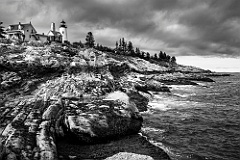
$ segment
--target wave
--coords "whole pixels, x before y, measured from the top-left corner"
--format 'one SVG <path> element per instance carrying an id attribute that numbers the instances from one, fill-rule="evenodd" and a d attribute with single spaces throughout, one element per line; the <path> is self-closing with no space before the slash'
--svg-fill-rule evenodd
<path id="1" fill-rule="evenodd" d="M 149 105 L 150 109 L 162 111 L 166 111 L 172 108 L 169 108 L 166 104 L 158 102 L 149 102 Z"/>

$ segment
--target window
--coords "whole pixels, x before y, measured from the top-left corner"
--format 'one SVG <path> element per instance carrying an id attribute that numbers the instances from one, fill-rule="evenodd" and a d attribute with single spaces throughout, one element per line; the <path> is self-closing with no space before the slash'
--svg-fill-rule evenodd
<path id="1" fill-rule="evenodd" d="M 62 31 L 62 34 L 64 34 L 64 31 Z"/>
<path id="2" fill-rule="evenodd" d="M 31 38 L 31 35 L 29 35 L 29 38 Z"/>
<path id="3" fill-rule="evenodd" d="M 28 33 L 28 30 L 27 31 Z"/>

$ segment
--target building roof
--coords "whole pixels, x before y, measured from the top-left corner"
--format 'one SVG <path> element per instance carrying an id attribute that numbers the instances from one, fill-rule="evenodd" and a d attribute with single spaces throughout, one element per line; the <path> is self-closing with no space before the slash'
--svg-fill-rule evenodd
<path id="1" fill-rule="evenodd" d="M 23 34 L 23 32 L 19 30 L 7 30 L 6 34 L 7 33 L 10 33 L 8 34 L 13 33 L 19 33 Z"/>
<path id="2" fill-rule="evenodd" d="M 32 24 L 30 23 L 32 22 L 23 24 L 22 23 L 17 24 L 9 25 L 11 28 L 12 29 L 7 28 L 6 31 L 10 31 L 19 30 L 18 28 L 19 24 L 23 27 L 22 28 L 23 30 L 26 26 L 27 27 L 31 26 L 34 30 L 36 33 L 36 31 Z"/>
<path id="3" fill-rule="evenodd" d="M 39 34 L 35 34 L 36 36 L 43 37 L 49 37 L 47 35 Z"/>
<path id="4" fill-rule="evenodd" d="M 61 36 L 61 33 L 59 32 L 50 30 L 47 35 L 49 36 L 51 34 L 54 36 Z"/>

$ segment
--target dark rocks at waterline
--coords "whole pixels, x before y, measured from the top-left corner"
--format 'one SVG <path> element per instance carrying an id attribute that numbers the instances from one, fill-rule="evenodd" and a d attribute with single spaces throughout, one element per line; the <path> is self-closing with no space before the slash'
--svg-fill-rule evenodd
<path id="1" fill-rule="evenodd" d="M 129 101 L 130 101 L 135 104 L 139 112 L 142 112 L 147 111 L 148 107 L 147 107 L 149 100 L 149 99 L 138 92 L 135 92 L 131 91 L 127 93 L 129 97 Z"/>
<path id="2" fill-rule="evenodd" d="M 231 76 L 231 74 L 225 73 L 221 73 L 211 72 L 213 73 L 208 73 L 204 74 L 205 76 L 210 77 L 226 77 Z"/>
<path id="3" fill-rule="evenodd" d="M 117 100 L 102 100 L 100 101 L 96 101 L 91 103 L 77 104 L 80 106 L 75 106 L 73 105 L 66 107 L 66 111 L 64 123 L 64 127 L 66 132 L 65 135 L 74 141 L 79 141 L 79 143 L 95 143 L 114 138 L 134 134 L 138 133 L 141 128 L 143 120 L 138 111 L 134 103 L 129 102 L 128 104 L 121 102 Z M 82 110 L 79 108 L 83 108 Z"/>
<path id="4" fill-rule="evenodd" d="M 59 160 L 71 160 L 92 159 L 102 159 L 111 160 L 115 158 L 114 160 L 125 160 L 127 158 L 139 158 L 139 160 L 146 160 L 150 159 L 163 160 L 170 160 L 169 156 L 161 149 L 160 148 L 153 145 L 145 138 L 137 134 L 136 135 L 132 135 L 115 139 L 106 143 L 96 144 L 90 144 L 92 145 L 86 144 L 77 144 L 69 143 L 68 139 L 62 138 L 57 140 L 57 147 L 59 155 Z M 149 158 L 147 159 L 144 158 Z"/>
<path id="5" fill-rule="evenodd" d="M 190 81 L 195 81 L 208 82 L 216 82 L 210 78 L 206 77 L 198 76 L 200 77 L 187 77 L 179 78 L 177 79 Z"/>
<path id="6" fill-rule="evenodd" d="M 209 82 L 215 82 L 214 80 L 210 78 L 205 76 L 204 74 L 186 73 L 184 73 L 186 74 L 177 72 L 175 73 L 162 74 L 154 75 L 152 79 L 156 80 L 164 84 L 169 85 L 199 85 L 194 81 Z"/>
<path id="7" fill-rule="evenodd" d="M 135 88 L 140 91 L 146 91 L 144 92 L 150 91 L 165 92 L 170 92 L 169 88 L 160 82 L 152 79 L 148 80 L 147 79 L 143 85 L 137 84 L 139 85 L 135 85 Z"/>
<path id="8" fill-rule="evenodd" d="M 190 85 L 197 86 L 198 84 L 194 82 L 187 80 L 181 79 L 183 80 L 177 79 L 170 79 L 166 80 L 158 80 L 161 82 L 167 85 Z"/>

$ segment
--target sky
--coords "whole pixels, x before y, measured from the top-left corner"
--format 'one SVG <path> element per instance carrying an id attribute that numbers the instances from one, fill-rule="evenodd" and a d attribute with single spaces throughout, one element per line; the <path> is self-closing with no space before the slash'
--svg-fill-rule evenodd
<path id="1" fill-rule="evenodd" d="M 197 66 L 215 71 L 240 71 L 240 0 L 0 0 L 0 19 L 6 28 L 9 24 L 26 23 L 31 21 L 38 33 L 47 33 L 50 29 L 50 23 L 55 21 L 57 28 L 61 20 L 66 21 L 68 28 L 68 38 L 71 42 L 78 41 L 85 41 L 86 35 L 90 30 L 93 34 L 96 42 L 109 47 L 114 47 L 116 41 L 123 37 L 128 41 L 132 41 L 134 47 L 138 47 L 142 50 L 150 52 L 152 54 L 163 51 L 172 56 L 176 56 L 178 63 Z"/>

